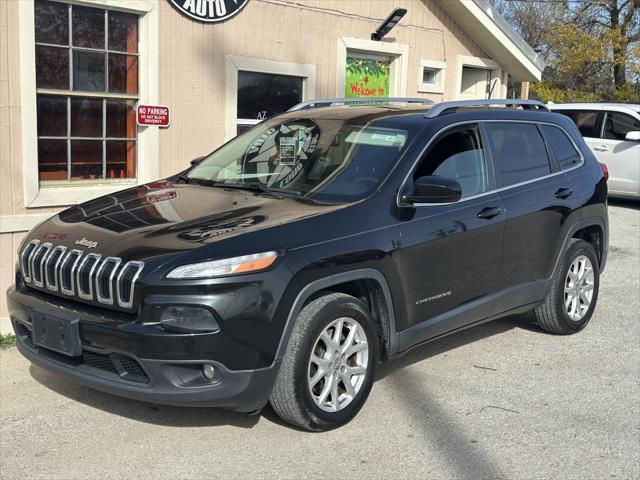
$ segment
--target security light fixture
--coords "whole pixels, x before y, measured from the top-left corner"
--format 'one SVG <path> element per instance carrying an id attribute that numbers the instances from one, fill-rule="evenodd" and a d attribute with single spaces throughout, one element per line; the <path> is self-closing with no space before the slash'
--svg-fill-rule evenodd
<path id="1" fill-rule="evenodd" d="M 375 41 L 379 41 L 391 31 L 407 12 L 407 10 L 403 8 L 396 8 L 384 21 L 377 29 L 374 33 L 371 34 L 371 39 Z"/>

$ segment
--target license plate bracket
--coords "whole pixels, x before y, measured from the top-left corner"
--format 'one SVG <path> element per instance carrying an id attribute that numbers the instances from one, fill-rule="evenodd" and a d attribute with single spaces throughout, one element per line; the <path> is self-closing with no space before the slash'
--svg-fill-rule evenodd
<path id="1" fill-rule="evenodd" d="M 48 313 L 36 312 L 32 312 L 32 340 L 35 345 L 41 347 L 69 356 L 78 356 L 82 354 L 82 348 L 79 333 L 79 318 L 62 318 Z"/>

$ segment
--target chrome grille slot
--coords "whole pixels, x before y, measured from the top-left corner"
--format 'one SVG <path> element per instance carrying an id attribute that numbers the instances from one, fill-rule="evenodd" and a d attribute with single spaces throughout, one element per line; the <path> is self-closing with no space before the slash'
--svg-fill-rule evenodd
<path id="1" fill-rule="evenodd" d="M 39 246 L 40 242 L 39 240 L 33 240 L 25 247 L 22 253 L 21 260 L 21 265 L 22 275 L 25 282 L 31 282 L 32 275 L 31 274 L 31 265 L 30 260 L 33 253 L 35 249 Z"/>
<path id="2" fill-rule="evenodd" d="M 113 292 L 113 283 L 118 267 L 122 260 L 116 257 L 107 257 L 102 263 L 96 275 L 96 293 L 98 302 L 111 305 L 114 303 Z"/>
<path id="3" fill-rule="evenodd" d="M 118 304 L 124 308 L 129 308 L 132 306 L 133 298 L 133 286 L 145 264 L 141 262 L 130 261 L 124 265 L 119 274 L 116 283 Z"/>
<path id="4" fill-rule="evenodd" d="M 43 268 L 45 260 L 50 251 L 53 247 L 51 243 L 43 243 L 34 251 L 31 257 L 30 263 L 31 269 L 31 275 L 34 286 L 35 285 L 41 288 L 44 284 L 44 272 Z"/>
<path id="5" fill-rule="evenodd" d="M 76 275 L 76 282 L 78 294 L 79 297 L 86 300 L 93 300 L 93 283 L 94 273 L 101 259 L 101 255 L 91 253 L 93 254 L 86 255 L 78 267 Z"/>
<path id="6" fill-rule="evenodd" d="M 57 246 L 52 251 L 45 261 L 44 265 L 45 277 L 45 282 L 47 289 L 54 291 L 58 291 L 59 286 L 58 275 L 60 264 L 67 251 L 67 248 L 63 246 Z"/>
<path id="7" fill-rule="evenodd" d="M 74 274 L 83 255 L 83 252 L 79 250 L 71 250 L 65 257 L 60 266 L 60 291 L 66 295 L 75 295 L 75 276 Z"/>
<path id="8" fill-rule="evenodd" d="M 87 253 L 81 250 L 68 248 L 60 245 L 56 246 L 48 242 L 42 243 L 38 240 L 31 240 L 23 249 L 19 257 L 20 268 L 24 281 L 28 286 L 71 297 L 84 301 L 110 305 L 124 309 L 131 309 L 133 305 L 135 285 L 144 267 L 144 262 L 130 261 L 123 264 L 120 257 L 105 257 L 96 253 Z"/>

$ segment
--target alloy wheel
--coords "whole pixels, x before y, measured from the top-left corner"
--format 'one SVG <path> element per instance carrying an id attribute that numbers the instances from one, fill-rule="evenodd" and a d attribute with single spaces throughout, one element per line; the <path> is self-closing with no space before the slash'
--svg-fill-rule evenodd
<path id="1" fill-rule="evenodd" d="M 308 387 L 314 402 L 321 410 L 328 412 L 336 412 L 341 410 L 351 403 L 363 386 L 367 371 L 369 356 L 369 348 L 365 332 L 362 326 L 353 318 L 342 317 L 337 319 L 324 328 L 314 343 L 308 366 Z"/>
<path id="2" fill-rule="evenodd" d="M 592 264 L 587 256 L 582 255 L 573 260 L 570 266 L 565 280 L 564 297 L 565 310 L 571 320 L 577 322 L 583 319 L 589 309 L 592 301 L 594 288 L 594 269 Z"/>

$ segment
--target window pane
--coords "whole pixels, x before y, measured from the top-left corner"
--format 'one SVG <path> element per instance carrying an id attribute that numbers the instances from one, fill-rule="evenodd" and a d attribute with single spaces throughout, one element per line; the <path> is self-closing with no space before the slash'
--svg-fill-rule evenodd
<path id="1" fill-rule="evenodd" d="M 36 83 L 38 88 L 47 88 L 69 90 L 69 50 L 66 48 L 36 46 Z"/>
<path id="2" fill-rule="evenodd" d="M 138 57 L 131 55 L 113 54 L 109 54 L 109 92 L 118 93 L 137 94 L 138 90 Z"/>
<path id="3" fill-rule="evenodd" d="M 426 156 L 414 174 L 414 181 L 423 176 L 437 175 L 458 181 L 461 186 L 463 198 L 487 191 L 487 176 L 484 155 L 476 129 L 467 128 L 449 133 L 435 143 L 430 149 Z"/>
<path id="4" fill-rule="evenodd" d="M 239 123 L 238 122 L 237 127 L 236 135 L 238 135 L 248 130 L 254 126 L 253 124 L 243 124 Z"/>
<path id="5" fill-rule="evenodd" d="M 344 97 L 350 98 L 367 97 L 389 97 L 390 87 L 391 58 L 383 58 L 379 59 L 360 57 L 361 56 L 348 55 L 346 59 L 345 86 L 345 93 Z"/>
<path id="6" fill-rule="evenodd" d="M 284 112 L 302 100 L 302 78 L 298 77 L 249 72 L 239 71 L 238 75 L 237 118 L 256 119 L 266 118 Z"/>
<path id="7" fill-rule="evenodd" d="M 495 165 L 496 176 L 498 187 L 511 185 L 549 174 L 551 170 L 543 140 L 536 126 L 531 124 L 501 123 L 488 123 L 486 127 Z"/>
<path id="8" fill-rule="evenodd" d="M 109 100 L 107 103 L 107 117 L 106 136 L 118 138 L 136 138 L 136 123 L 135 102 L 131 101 L 113 101 Z"/>
<path id="9" fill-rule="evenodd" d="M 629 115 L 619 112 L 607 112 L 603 130 L 603 138 L 608 139 L 624 141 L 627 133 L 633 131 L 640 131 L 640 121 L 635 119 Z"/>
<path id="10" fill-rule="evenodd" d="M 84 98 L 71 98 L 71 136 L 76 137 L 102 137 L 103 133 L 102 124 L 102 99 Z"/>
<path id="11" fill-rule="evenodd" d="M 56 180 L 67 180 L 67 140 L 38 140 L 38 147 L 39 180 L 43 181 Z"/>
<path id="12" fill-rule="evenodd" d="M 72 6 L 72 36 L 73 46 L 105 49 L 105 10 L 76 6 Z"/>
<path id="13" fill-rule="evenodd" d="M 599 129 L 597 123 L 599 112 L 597 111 L 588 111 L 558 111 L 570 117 L 575 123 L 583 137 L 599 138 Z"/>
<path id="14" fill-rule="evenodd" d="M 111 11 L 107 12 L 109 17 L 108 24 L 108 49 L 133 53 L 137 52 L 138 42 L 138 17 L 133 14 Z"/>
<path id="15" fill-rule="evenodd" d="M 135 178 L 136 174 L 136 141 L 107 141 L 107 178 L 114 179 Z"/>
<path id="16" fill-rule="evenodd" d="M 542 125 L 541 127 L 546 137 L 550 147 L 556 158 L 561 169 L 567 169 L 580 162 L 580 156 L 571 142 L 563 131 L 559 128 L 546 125 Z"/>
<path id="17" fill-rule="evenodd" d="M 67 97 L 47 96 L 39 95 L 37 99 L 37 128 L 39 136 L 67 136 Z"/>
<path id="18" fill-rule="evenodd" d="M 68 5 L 64 4 L 45 1 L 37 1 L 35 4 L 35 36 L 36 42 L 64 45 L 68 45 L 69 41 L 68 22 Z"/>
<path id="19" fill-rule="evenodd" d="M 105 54 L 101 53 L 73 50 L 73 90 L 88 91 L 105 91 Z"/>
<path id="20" fill-rule="evenodd" d="M 71 141 L 71 180 L 90 179 L 101 179 L 103 171 L 102 152 L 102 141 L 82 140 Z"/>
<path id="21" fill-rule="evenodd" d="M 423 77 L 422 82 L 425 84 L 430 85 L 434 85 L 435 83 L 435 70 L 430 68 L 424 68 L 423 71 Z"/>

